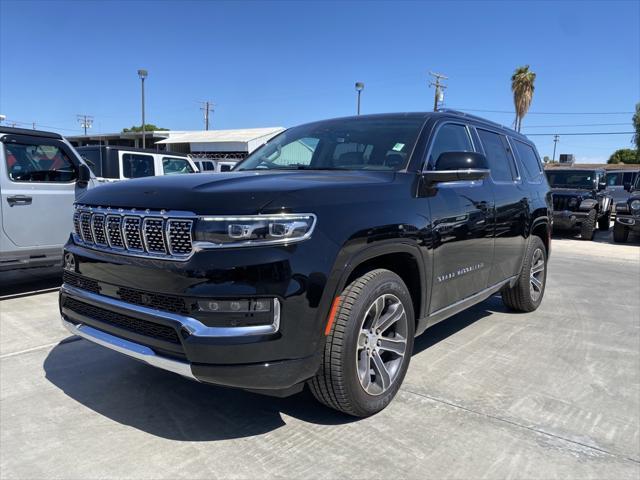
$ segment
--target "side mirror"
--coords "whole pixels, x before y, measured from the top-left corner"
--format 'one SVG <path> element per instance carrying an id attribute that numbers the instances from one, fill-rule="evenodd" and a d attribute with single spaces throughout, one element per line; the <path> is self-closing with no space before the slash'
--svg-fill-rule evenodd
<path id="1" fill-rule="evenodd" d="M 78 177 L 76 183 L 78 187 L 85 188 L 88 184 L 90 180 L 91 176 L 91 172 L 89 168 L 86 164 L 80 164 L 78 170 Z"/>
<path id="2" fill-rule="evenodd" d="M 486 158 L 483 154 L 472 152 L 445 152 L 440 155 L 436 162 L 434 170 L 428 170 L 423 172 L 423 178 L 428 182 L 432 183 L 458 181 L 467 181 L 478 180 L 486 178 L 490 172 Z"/>

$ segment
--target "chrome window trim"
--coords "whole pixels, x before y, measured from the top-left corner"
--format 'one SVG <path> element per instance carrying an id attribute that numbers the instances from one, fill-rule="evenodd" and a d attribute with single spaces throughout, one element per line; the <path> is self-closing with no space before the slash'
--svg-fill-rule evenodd
<path id="1" fill-rule="evenodd" d="M 195 318 L 187 316 L 163 311 L 130 303 L 77 288 L 64 283 L 61 287 L 61 293 L 80 300 L 86 300 L 99 306 L 104 305 L 107 309 L 111 306 L 130 312 L 135 317 L 136 312 L 147 316 L 160 318 L 178 323 L 180 327 L 195 337 L 220 338 L 258 336 L 272 334 L 279 332 L 281 321 L 281 306 L 278 299 L 274 297 L 274 318 L 272 323 L 268 325 L 263 325 L 232 327 L 211 327 L 205 325 Z"/>

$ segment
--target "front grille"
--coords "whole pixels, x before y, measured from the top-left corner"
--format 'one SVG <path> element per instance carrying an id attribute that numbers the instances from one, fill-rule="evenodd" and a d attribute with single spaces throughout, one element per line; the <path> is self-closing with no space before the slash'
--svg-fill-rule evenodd
<path id="1" fill-rule="evenodd" d="M 98 294 L 99 294 L 101 289 L 97 281 L 90 279 L 71 273 L 67 271 L 63 271 L 63 282 L 69 285 Z"/>
<path id="2" fill-rule="evenodd" d="M 116 291 L 120 299 L 126 302 L 159 310 L 164 311 L 183 314 L 189 314 L 190 312 L 183 298 L 175 296 L 161 294 L 151 293 L 133 289 L 121 287 Z"/>
<path id="3" fill-rule="evenodd" d="M 564 210 L 572 211 L 576 210 L 577 204 L 572 207 L 568 206 L 570 201 L 573 197 L 561 195 L 559 196 L 553 195 L 553 203 L 554 211 L 566 211 Z"/>
<path id="4" fill-rule="evenodd" d="M 190 257 L 193 250 L 193 243 L 192 239 L 194 220 L 188 217 L 192 214 L 177 212 L 177 217 L 166 211 L 155 212 L 104 208 L 78 205 L 74 214 L 74 238 L 77 243 L 91 248 L 118 253 L 174 260 L 184 260 Z"/>
<path id="5" fill-rule="evenodd" d="M 63 308 L 67 309 L 81 315 L 145 336 L 176 344 L 180 344 L 177 333 L 173 328 L 132 317 L 76 300 L 70 297 L 65 297 L 63 301 Z"/>

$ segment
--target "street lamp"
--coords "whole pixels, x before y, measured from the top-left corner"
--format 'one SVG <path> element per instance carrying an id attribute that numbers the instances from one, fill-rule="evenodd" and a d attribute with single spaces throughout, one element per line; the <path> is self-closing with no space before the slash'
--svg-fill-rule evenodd
<path id="1" fill-rule="evenodd" d="M 364 83 L 362 82 L 356 82 L 355 84 L 355 88 L 357 92 L 357 115 L 360 115 L 360 103 L 361 93 L 364 88 Z"/>
<path id="2" fill-rule="evenodd" d="M 145 106 L 144 83 L 145 79 L 148 75 L 148 71 L 145 69 L 139 69 L 137 72 L 139 77 L 141 80 L 141 90 L 142 94 L 141 98 L 142 102 L 142 148 L 146 148 L 145 131 Z"/>

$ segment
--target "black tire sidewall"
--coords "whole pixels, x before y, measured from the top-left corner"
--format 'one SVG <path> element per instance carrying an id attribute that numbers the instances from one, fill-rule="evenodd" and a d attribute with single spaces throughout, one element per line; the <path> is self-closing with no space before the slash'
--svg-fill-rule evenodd
<path id="1" fill-rule="evenodd" d="M 411 297 L 404 283 L 397 275 L 390 271 L 386 271 L 376 276 L 366 284 L 358 296 L 351 309 L 348 327 L 344 340 L 341 358 L 347 396 L 351 399 L 354 408 L 359 415 L 370 415 L 379 411 L 386 407 L 396 394 L 402 383 L 410 362 L 415 334 L 415 317 Z M 381 395 L 373 396 L 365 392 L 360 383 L 356 366 L 357 343 L 362 321 L 367 309 L 377 297 L 386 293 L 393 294 L 401 301 L 406 312 L 408 325 L 406 350 L 400 372 L 391 387 Z"/>

